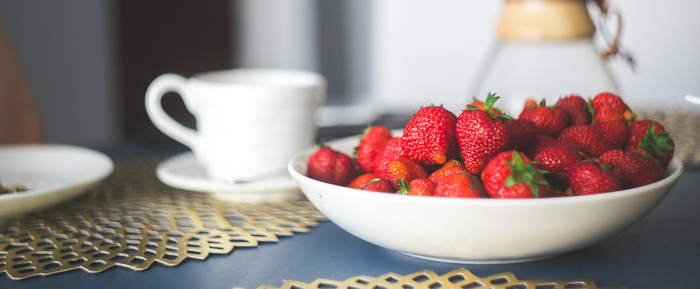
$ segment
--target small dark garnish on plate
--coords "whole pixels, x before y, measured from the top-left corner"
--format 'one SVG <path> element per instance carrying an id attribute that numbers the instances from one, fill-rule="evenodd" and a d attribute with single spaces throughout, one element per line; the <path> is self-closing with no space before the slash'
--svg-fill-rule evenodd
<path id="1" fill-rule="evenodd" d="M 4 194 L 17 193 L 24 192 L 28 190 L 26 186 L 18 184 L 12 184 L 8 185 L 0 183 L 0 195 Z"/>

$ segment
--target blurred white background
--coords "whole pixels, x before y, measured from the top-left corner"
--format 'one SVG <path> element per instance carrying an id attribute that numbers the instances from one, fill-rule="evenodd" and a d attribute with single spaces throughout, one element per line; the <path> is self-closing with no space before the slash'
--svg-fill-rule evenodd
<path id="1" fill-rule="evenodd" d="M 381 113 L 409 113 L 422 105 L 441 103 L 449 107 L 461 107 L 469 100 L 484 61 L 495 41 L 495 26 L 499 18 L 502 0 L 354 0 L 332 1 L 310 0 L 231 0 L 237 8 L 231 15 L 234 62 L 230 67 L 247 66 L 298 68 L 320 71 L 329 78 L 329 101 L 318 116 L 323 125 L 368 122 Z M 0 2 L 0 18 L 14 45 L 45 115 L 48 142 L 87 145 L 123 140 L 120 126 L 133 112 L 122 113 L 122 81 L 119 76 L 121 54 L 117 47 L 119 24 L 115 20 L 115 0 L 82 1 L 78 0 L 10 0 Z M 621 11 L 624 22 L 622 43 L 638 62 L 634 72 L 621 60 L 613 60 L 609 67 L 617 81 L 623 96 L 637 109 L 655 108 L 700 111 L 682 100 L 686 94 L 700 94 L 700 1 L 692 0 L 610 0 L 610 4 Z"/>

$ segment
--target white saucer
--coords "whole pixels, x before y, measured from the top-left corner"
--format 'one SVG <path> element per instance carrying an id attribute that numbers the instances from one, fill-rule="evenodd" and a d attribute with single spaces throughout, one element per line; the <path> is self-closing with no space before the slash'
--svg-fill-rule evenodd
<path id="1" fill-rule="evenodd" d="M 246 203 L 279 202 L 297 200 L 303 197 L 296 181 L 287 172 L 283 175 L 253 182 L 243 183 L 228 183 L 218 180 L 210 178 L 206 173 L 204 168 L 195 158 L 191 151 L 187 151 L 173 156 L 166 159 L 159 164 L 156 169 L 157 176 L 163 183 L 176 188 L 193 191 L 208 193 L 212 193 L 214 197 L 228 201 Z"/>
<path id="2" fill-rule="evenodd" d="M 15 184 L 27 187 L 27 191 L 8 194 L 0 194 L 0 218 L 7 217 L 36 210 L 60 203 L 78 196 L 110 175 L 114 168 L 112 160 L 107 156 L 101 153 L 90 149 L 69 145 L 47 144 L 45 145 L 18 145 L 0 146 L 0 182 L 5 185 L 11 185 Z"/>

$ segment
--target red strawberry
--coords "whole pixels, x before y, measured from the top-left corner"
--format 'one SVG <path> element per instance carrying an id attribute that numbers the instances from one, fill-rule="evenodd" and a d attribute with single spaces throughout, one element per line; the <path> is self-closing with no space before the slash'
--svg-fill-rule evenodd
<path id="1" fill-rule="evenodd" d="M 393 137 L 386 145 L 382 151 L 379 155 L 375 157 L 372 166 L 372 171 L 378 176 L 382 175 L 386 169 L 386 167 L 389 162 L 402 156 L 403 152 L 401 148 L 402 137 Z"/>
<path id="2" fill-rule="evenodd" d="M 465 168 L 463 164 L 458 161 L 453 159 L 448 161 L 439 169 L 430 174 L 429 179 L 435 183 L 438 183 L 444 180 L 448 176 L 452 174 L 459 173 L 468 173 L 467 169 Z"/>
<path id="3" fill-rule="evenodd" d="M 662 167 L 666 166 L 672 157 L 675 150 L 675 145 L 673 140 L 665 130 L 665 128 L 658 122 L 647 119 L 633 121 L 629 125 L 628 143 L 625 146 L 626 150 L 637 151 L 660 161 Z"/>
<path id="4" fill-rule="evenodd" d="M 628 129 L 627 122 L 623 121 L 610 121 L 595 124 L 594 125 L 599 127 L 603 134 L 605 141 L 610 145 L 610 149 L 619 149 L 624 148 L 628 140 Z"/>
<path id="5" fill-rule="evenodd" d="M 587 125 L 591 123 L 591 115 L 588 104 L 586 100 L 580 96 L 576 95 L 570 95 L 559 99 L 555 105 L 560 108 L 567 112 L 570 126 L 581 125 Z"/>
<path id="6" fill-rule="evenodd" d="M 417 178 L 408 183 L 404 180 L 400 180 L 401 188 L 395 193 L 399 194 L 403 194 L 421 196 L 433 196 L 436 186 L 436 184 L 430 180 L 426 178 Z"/>
<path id="7" fill-rule="evenodd" d="M 617 175 L 622 179 L 627 188 L 631 188 L 646 185 L 657 181 L 662 178 L 662 170 L 660 166 L 656 165 L 652 159 L 630 151 L 618 149 L 614 149 L 607 152 L 600 156 L 600 161 L 612 167 Z"/>
<path id="8" fill-rule="evenodd" d="M 443 181 L 437 184 L 433 195 L 437 197 L 460 198 L 482 198 L 484 193 L 482 185 L 477 178 L 467 172 L 466 174 L 458 173 L 449 176 Z"/>
<path id="9" fill-rule="evenodd" d="M 623 121 L 628 122 L 633 120 L 637 117 L 621 98 L 621 97 L 615 94 L 607 92 L 596 94 L 593 99 L 591 104 L 593 109 L 594 114 L 593 118 L 594 122 L 598 123 L 610 121 Z"/>
<path id="10" fill-rule="evenodd" d="M 673 157 L 674 152 L 675 148 L 675 144 L 673 139 L 669 137 L 669 139 L 667 143 L 669 148 L 668 148 L 664 150 L 662 148 L 662 152 L 665 154 L 662 156 L 657 155 L 655 159 L 659 161 L 660 162 L 662 167 L 665 168 Z"/>
<path id="11" fill-rule="evenodd" d="M 348 187 L 356 189 L 360 189 L 361 188 L 372 181 L 373 180 L 377 178 L 377 176 L 373 173 L 366 173 L 357 177 L 351 181 L 348 185 Z"/>
<path id="12" fill-rule="evenodd" d="M 376 156 L 380 154 L 386 145 L 393 136 L 391 132 L 388 128 L 381 126 L 368 126 L 361 135 L 361 139 L 359 145 L 356 149 L 355 153 L 357 162 L 361 170 L 365 172 L 372 172 L 372 163 Z"/>
<path id="13" fill-rule="evenodd" d="M 434 106 L 429 106 L 420 108 L 407 124 L 403 131 L 403 140 L 402 144 L 403 156 L 413 160 L 424 166 L 440 165 L 444 163 L 449 159 L 458 157 L 459 151 L 455 133 L 456 117 L 453 113 L 441 106 Z"/>
<path id="14" fill-rule="evenodd" d="M 416 162 L 408 158 L 404 157 L 400 157 L 394 160 L 393 160 L 388 163 L 385 171 L 380 177 L 387 180 L 398 190 L 401 186 L 398 181 L 403 180 L 410 183 L 413 179 L 420 178 L 427 178 L 428 174 L 422 166 Z"/>
<path id="15" fill-rule="evenodd" d="M 510 141 L 511 147 L 509 148 L 521 151 L 528 147 L 535 138 L 537 134 L 537 129 L 536 125 L 533 121 L 526 119 L 511 119 L 504 122 L 511 136 Z"/>
<path id="16" fill-rule="evenodd" d="M 655 135 L 667 132 L 664 127 L 664 126 L 657 122 L 650 119 L 642 119 L 630 122 L 629 127 L 628 143 L 626 145 L 626 150 L 631 150 L 637 148 L 640 143 L 644 137 L 646 137 L 650 126 L 653 125 L 653 129 L 650 133 Z"/>
<path id="17" fill-rule="evenodd" d="M 606 137 L 601 127 L 601 126 L 594 124 L 589 125 L 568 127 L 561 132 L 558 138 L 559 141 L 566 142 L 572 142 L 576 144 L 581 152 L 592 158 L 596 158 L 606 151 L 614 148 L 610 141 Z"/>
<path id="18" fill-rule="evenodd" d="M 569 147 L 571 149 L 575 151 L 579 151 L 579 147 L 577 143 L 573 140 L 568 138 L 559 139 L 548 136 L 542 135 L 536 135 L 532 143 L 526 148 L 524 152 L 529 158 L 534 159 L 539 152 L 545 148 L 556 145 Z"/>
<path id="19" fill-rule="evenodd" d="M 548 182 L 542 177 L 546 172 L 539 169 L 538 165 L 530 161 L 525 154 L 515 151 L 507 151 L 499 154 L 492 159 L 483 171 L 481 177 L 486 193 L 493 198 L 538 198 L 547 197 L 550 189 Z"/>
<path id="20" fill-rule="evenodd" d="M 457 121 L 457 137 L 464 165 L 470 173 L 476 175 L 480 174 L 489 161 L 498 154 L 506 150 L 510 147 L 510 135 L 503 119 L 509 119 L 510 117 L 504 115 L 498 116 L 489 112 L 493 105 L 499 98 L 494 94 L 489 94 L 485 102 L 486 107 L 486 111 L 474 107 L 470 107 L 461 113 Z"/>
<path id="21" fill-rule="evenodd" d="M 540 165 L 542 169 L 543 169 L 551 174 L 557 174 L 562 172 L 566 167 L 582 160 L 582 157 L 578 151 L 569 146 L 563 145 L 554 145 L 542 149 L 534 158 Z"/>
<path id="22" fill-rule="evenodd" d="M 544 98 L 539 105 L 532 105 L 533 102 L 528 102 L 518 117 L 520 119 L 528 119 L 533 121 L 536 125 L 538 134 L 548 135 L 554 137 L 558 136 L 559 132 L 568 126 L 568 115 L 565 110 L 555 106 L 547 106 Z"/>
<path id="23" fill-rule="evenodd" d="M 625 187 L 619 178 L 609 166 L 596 162 L 587 160 L 579 162 L 568 167 L 564 171 L 564 181 L 569 187 L 571 191 L 570 193 L 577 196 L 603 193 L 621 190 Z"/>
<path id="24" fill-rule="evenodd" d="M 377 192 L 390 193 L 394 193 L 395 189 L 393 185 L 387 180 L 382 179 L 378 178 L 375 178 L 367 184 L 360 188 L 361 190 Z"/>
<path id="25" fill-rule="evenodd" d="M 334 150 L 323 145 L 319 148 L 315 153 L 311 155 L 307 164 L 307 176 L 313 179 L 332 184 L 345 186 L 351 182 L 357 175 L 357 170 L 353 161 L 349 155 Z"/>
<path id="26" fill-rule="evenodd" d="M 552 137 L 544 135 L 536 135 L 535 137 L 528 147 L 523 151 L 529 158 L 533 158 L 543 149 L 550 146 L 556 145 L 558 142 L 557 138 Z"/>
<path id="27" fill-rule="evenodd" d="M 408 193 L 409 195 L 428 196 L 433 196 L 436 186 L 436 184 L 428 179 L 424 178 L 418 178 L 411 181 L 409 185 L 411 189 Z"/>

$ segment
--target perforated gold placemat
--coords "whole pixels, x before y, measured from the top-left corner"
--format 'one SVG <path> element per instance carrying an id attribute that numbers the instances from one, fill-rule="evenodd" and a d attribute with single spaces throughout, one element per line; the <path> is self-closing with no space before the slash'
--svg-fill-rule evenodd
<path id="1" fill-rule="evenodd" d="M 318 279 L 311 283 L 305 283 L 297 281 L 288 281 L 281 287 L 273 287 L 261 284 L 257 289 L 300 289 L 335 288 L 372 289 L 376 288 L 391 289 L 403 289 L 410 288 L 414 289 L 461 288 L 477 289 L 481 288 L 486 289 L 567 289 L 575 288 L 582 289 L 620 289 L 625 287 L 597 287 L 594 281 L 588 279 L 568 280 L 518 280 L 512 273 L 506 272 L 487 277 L 478 277 L 466 269 L 460 268 L 443 275 L 439 275 L 432 271 L 426 270 L 407 275 L 401 275 L 393 273 L 388 273 L 377 278 L 364 276 L 353 277 L 343 281 L 339 281 L 324 279 Z"/>
<path id="2" fill-rule="evenodd" d="M 307 201 L 269 204 L 236 204 L 217 200 L 209 195 L 174 189 L 163 184 L 154 175 L 158 158 L 116 160 L 114 174 L 80 198 L 50 209 L 0 221 L 0 273 L 4 272 L 14 279 L 18 279 L 79 269 L 89 273 L 97 273 L 116 266 L 142 271 L 155 263 L 171 266 L 177 265 L 189 258 L 204 259 L 211 254 L 227 254 L 237 247 L 256 247 L 262 242 L 278 242 L 280 236 L 292 236 L 296 233 L 309 232 L 309 227 L 318 225 L 318 221 L 326 218 Z"/>

